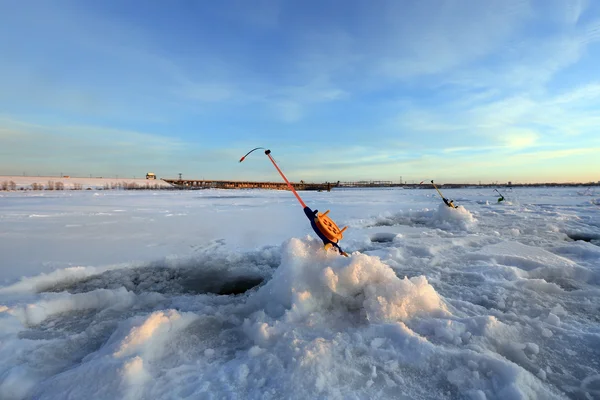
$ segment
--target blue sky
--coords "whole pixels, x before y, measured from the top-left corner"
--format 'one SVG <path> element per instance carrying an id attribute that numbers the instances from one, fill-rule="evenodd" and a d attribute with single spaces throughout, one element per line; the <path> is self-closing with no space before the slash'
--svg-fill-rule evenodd
<path id="1" fill-rule="evenodd" d="M 587 181 L 600 179 L 600 1 L 524 0 L 256 1 L 20 1 L 0 0 L 0 174 L 58 174 L 106 176 L 140 176 L 151 170 L 159 176 L 216 179 L 279 179 L 267 158 L 256 153 L 241 165 L 236 161 L 248 150 L 257 146 L 269 147 L 290 179 L 310 181 L 362 179 L 409 180 L 436 179 L 441 182 L 477 182 Z"/>

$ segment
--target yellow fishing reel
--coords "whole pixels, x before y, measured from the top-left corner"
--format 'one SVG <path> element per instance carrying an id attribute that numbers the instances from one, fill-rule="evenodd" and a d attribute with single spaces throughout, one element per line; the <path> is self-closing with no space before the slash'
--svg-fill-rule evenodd
<path id="1" fill-rule="evenodd" d="M 309 207 L 305 207 L 304 212 L 309 219 L 312 227 L 317 236 L 323 241 L 325 250 L 330 250 L 334 248 L 342 255 L 348 257 L 348 254 L 341 249 L 338 244 L 343 237 L 343 233 L 347 228 L 347 226 L 342 229 L 339 228 L 335 222 L 328 217 L 329 209 L 324 213 L 319 213 L 318 210 L 313 211 Z"/>
<path id="2" fill-rule="evenodd" d="M 340 230 L 336 223 L 328 217 L 329 209 L 324 213 L 317 213 L 314 221 L 317 227 L 322 234 L 330 241 L 336 243 L 343 238 L 343 233 L 347 228 L 347 226 Z"/>
<path id="3" fill-rule="evenodd" d="M 458 207 L 459 206 L 455 205 L 453 200 L 449 200 L 443 196 L 443 195 L 439 189 L 438 189 L 433 180 L 431 180 L 431 182 L 433 186 L 436 190 L 442 199 L 443 201 L 448 207 L 457 209 Z"/>

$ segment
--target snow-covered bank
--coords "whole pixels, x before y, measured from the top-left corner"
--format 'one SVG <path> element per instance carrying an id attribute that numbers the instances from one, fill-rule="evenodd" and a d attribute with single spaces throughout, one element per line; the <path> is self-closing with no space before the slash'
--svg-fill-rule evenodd
<path id="1" fill-rule="evenodd" d="M 0 176 L 0 190 L 30 190 L 34 189 L 38 191 L 69 190 L 83 190 L 90 189 L 97 190 L 123 188 L 127 187 L 132 188 L 167 188 L 172 186 L 168 183 L 157 179 L 134 178 L 104 177 L 86 177 L 42 176 Z"/>
<path id="2" fill-rule="evenodd" d="M 100 197 L 85 193 L 66 198 L 3 198 L 0 219 L 9 224 L 0 246 L 5 257 L 0 274 L 6 283 L 0 289 L 0 399 L 107 398 L 390 398 L 457 399 L 598 398 L 600 391 L 600 249 L 590 237 L 600 232 L 599 207 L 560 189 L 545 196 L 529 191 L 515 193 L 512 204 L 487 203 L 488 194 L 473 190 L 449 191 L 465 210 L 440 207 L 439 199 L 423 191 L 381 190 L 304 194 L 305 202 L 330 212 L 337 223 L 350 225 L 343 246 L 353 254 L 347 258 L 324 252 L 320 243 L 312 238 L 304 216 L 287 192 L 217 191 L 162 193 L 115 193 Z M 47 240 L 58 248 L 40 255 L 32 251 L 11 255 L 17 246 L 48 248 Z M 66 233 L 77 224 L 77 233 L 54 239 L 50 235 Z M 27 265 L 26 274 L 18 280 L 14 269 Z M 109 260 L 98 248 L 115 250 Z M 170 215 L 185 214 L 175 223 Z"/>

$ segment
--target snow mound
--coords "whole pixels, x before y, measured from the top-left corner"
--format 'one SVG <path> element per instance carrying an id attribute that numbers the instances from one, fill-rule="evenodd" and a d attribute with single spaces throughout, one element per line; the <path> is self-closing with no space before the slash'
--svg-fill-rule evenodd
<path id="1" fill-rule="evenodd" d="M 165 343 L 170 340 L 173 332 L 183 329 L 196 319 L 197 315 L 190 313 L 182 315 L 178 312 L 174 310 L 167 310 L 165 311 L 157 311 L 144 318 L 138 318 L 127 331 L 125 337 L 108 344 L 108 347 L 104 351 L 112 351 L 113 358 L 133 358 L 142 356 L 147 359 L 159 358 L 163 350 L 164 352 Z"/>
<path id="2" fill-rule="evenodd" d="M 100 289 L 86 293 L 70 294 L 65 292 L 59 293 L 45 294 L 44 299 L 34 303 L 7 309 L 7 313 L 16 317 L 25 326 L 32 326 L 37 325 L 51 316 L 71 312 L 87 310 L 97 310 L 112 309 L 123 310 L 131 307 L 135 305 L 146 304 L 153 304 L 162 300 L 163 296 L 157 293 L 147 292 L 138 296 L 122 287 L 115 290 Z"/>
<path id="3" fill-rule="evenodd" d="M 508 200 L 505 199 L 504 201 L 500 202 L 496 202 L 493 204 L 500 206 L 510 206 L 515 205 L 512 201 Z"/>
<path id="4" fill-rule="evenodd" d="M 19 281 L 7 287 L 0 287 L 0 295 L 8 294 L 29 293 L 33 293 L 41 291 L 58 283 L 66 284 L 79 281 L 93 275 L 101 273 L 113 267 L 100 268 L 96 267 L 88 267 L 78 266 L 76 267 L 70 267 L 53 271 L 48 273 L 42 273 L 33 277 L 24 277 Z"/>
<path id="5" fill-rule="evenodd" d="M 446 302 L 429 283 L 426 277 L 398 278 L 394 271 L 377 257 L 356 253 L 347 258 L 323 252 L 319 241 L 291 239 L 284 247 L 282 262 L 270 281 L 249 297 L 248 303 L 256 310 L 244 319 L 243 328 L 251 343 L 246 357 L 238 360 L 241 364 L 232 376 L 236 394 L 244 395 L 246 389 L 263 385 L 265 375 L 285 393 L 293 393 L 292 398 L 395 398 L 400 391 L 407 398 L 457 398 L 479 396 L 474 398 L 557 398 L 536 377 L 522 367 L 484 351 L 478 354 L 478 344 L 514 332 L 494 317 L 456 318 L 449 310 Z M 425 374 L 428 382 L 416 378 Z M 212 384 L 212 391 L 222 389 Z"/>
<path id="6" fill-rule="evenodd" d="M 391 268 L 376 257 L 355 252 L 350 258 L 340 257 L 334 253 L 326 253 L 322 251 L 320 242 L 313 240 L 306 242 L 293 238 L 286 247 L 282 263 L 268 283 L 261 288 L 252 300 L 258 302 L 274 317 L 285 313 L 287 319 L 296 320 L 307 317 L 314 313 L 335 308 L 337 313 L 342 311 L 359 314 L 369 322 L 377 323 L 408 320 L 414 316 L 422 314 L 448 314 L 446 308 L 442 300 L 424 276 L 399 279 Z"/>
<path id="7" fill-rule="evenodd" d="M 88 266 L 69 267 L 31 277 L 25 277 L 10 286 L 0 287 L 0 295 L 19 295 L 46 292 L 57 292 L 66 291 L 72 293 L 88 292 L 100 289 L 116 290 L 123 287 L 129 291 L 136 293 L 148 292 L 169 293 L 204 293 L 233 294 L 240 293 L 259 284 L 272 273 L 272 269 L 279 264 L 279 247 L 268 246 L 252 252 L 224 252 L 220 250 L 214 250 L 189 257 L 172 257 L 153 262 L 126 263 L 97 267 Z"/>
<path id="8" fill-rule="evenodd" d="M 559 269 L 572 268 L 576 265 L 576 263 L 564 257 L 556 255 L 544 249 L 510 241 L 504 241 L 496 244 L 486 246 L 472 254 L 471 257 L 475 259 L 493 259 L 497 262 L 509 266 L 513 266 L 525 271 L 532 271 L 541 268 L 555 268 Z"/>
<path id="9" fill-rule="evenodd" d="M 97 351 L 86 356 L 77 368 L 69 369 L 41 383 L 32 391 L 32 398 L 47 399 L 62 398 L 66 392 L 73 398 L 119 398 L 128 399 L 157 398 L 147 390 L 152 384 L 153 375 L 157 368 L 163 368 L 171 356 L 171 343 L 179 341 L 185 335 L 186 329 L 199 318 L 195 313 L 181 313 L 173 309 L 156 311 L 145 316 L 134 317 L 121 323 L 105 344 Z M 85 384 L 73 385 L 76 381 L 85 382 Z"/>
<path id="10" fill-rule="evenodd" d="M 568 238 L 575 241 L 583 241 L 598 245 L 600 245 L 600 228 L 593 226 L 579 226 L 575 227 L 567 227 L 564 231 Z"/>
<path id="11" fill-rule="evenodd" d="M 491 261 L 500 265 L 507 266 L 514 269 L 517 276 L 525 279 L 521 284 L 541 292 L 554 293 L 559 293 L 565 290 L 575 290 L 585 283 L 598 281 L 598 274 L 562 256 L 550 252 L 541 248 L 526 245 L 516 242 L 506 241 L 484 247 L 480 250 L 469 255 L 469 259 Z"/>
<path id="12" fill-rule="evenodd" d="M 376 218 L 375 222 L 366 226 L 391 226 L 395 225 L 426 226 L 432 228 L 441 229 L 447 231 L 469 231 L 473 229 L 477 221 L 473 214 L 462 206 L 458 206 L 458 208 L 451 208 L 442 203 L 435 209 L 429 209 L 401 211 L 394 214 L 381 215 Z"/>
<path id="13" fill-rule="evenodd" d="M 408 398 L 560 398 L 545 386 L 536 363 L 525 358 L 544 353 L 544 348 L 530 340 L 520 342 L 519 329 L 489 315 L 467 316 L 437 292 L 425 276 L 399 277 L 381 258 L 356 252 L 347 258 L 324 250 L 318 239 L 290 239 L 280 249 L 280 263 L 269 281 L 238 296 L 181 293 L 133 292 L 124 287 L 77 292 L 27 293 L 16 305 L 0 305 L 0 340 L 9 345 L 0 346 L 0 398 L 35 399 L 82 398 L 166 399 L 171 398 L 292 398 L 397 398 L 399 394 Z M 555 306 L 539 323 L 559 330 L 569 326 L 565 310 Z"/>
<path id="14" fill-rule="evenodd" d="M 432 217 L 435 227 L 448 230 L 458 229 L 463 230 L 471 230 L 477 221 L 473 214 L 462 206 L 458 206 L 458 208 L 451 208 L 443 204 L 440 204 Z"/>

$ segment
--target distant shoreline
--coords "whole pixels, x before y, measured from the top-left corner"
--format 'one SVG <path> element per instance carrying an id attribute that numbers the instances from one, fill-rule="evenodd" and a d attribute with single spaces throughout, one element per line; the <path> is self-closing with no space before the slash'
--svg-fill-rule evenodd
<path id="1" fill-rule="evenodd" d="M 200 187 L 189 187 L 182 185 L 178 185 L 179 181 L 175 179 L 168 179 L 168 183 L 161 179 L 129 178 L 87 177 L 28 176 L 0 175 L 0 191 L 13 190 L 109 190 L 124 189 L 128 190 L 139 189 L 202 189 L 211 188 L 210 186 Z M 600 182 L 583 182 L 575 183 L 547 182 L 545 183 L 490 183 L 486 184 L 472 183 L 455 183 L 437 184 L 441 187 L 448 188 L 515 188 L 524 187 L 528 188 L 535 187 L 600 187 Z M 372 188 L 387 188 L 427 189 L 431 186 L 427 181 L 421 184 L 395 183 L 388 181 L 358 181 L 354 182 L 330 182 L 331 189 Z M 228 182 L 240 182 L 238 181 L 209 181 L 201 180 L 205 182 L 219 183 Z M 214 186 L 214 187 L 235 190 L 244 188 Z M 292 183 L 301 187 L 306 183 Z M 327 185 L 327 183 L 315 183 L 315 185 Z M 184 180 L 180 182 L 189 182 L 189 180 Z M 254 183 L 266 183 L 257 181 Z"/>
<path id="2" fill-rule="evenodd" d="M 128 190 L 139 189 L 169 189 L 173 186 L 159 179 L 131 178 L 97 178 L 42 176 L 0 176 L 0 191 L 29 190 L 101 190 L 124 189 Z"/>

